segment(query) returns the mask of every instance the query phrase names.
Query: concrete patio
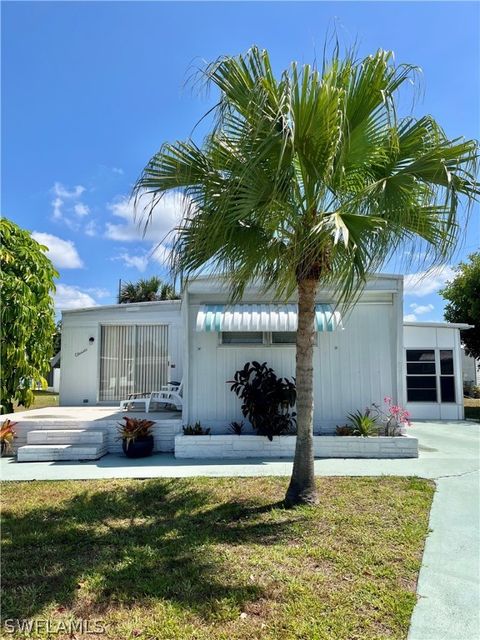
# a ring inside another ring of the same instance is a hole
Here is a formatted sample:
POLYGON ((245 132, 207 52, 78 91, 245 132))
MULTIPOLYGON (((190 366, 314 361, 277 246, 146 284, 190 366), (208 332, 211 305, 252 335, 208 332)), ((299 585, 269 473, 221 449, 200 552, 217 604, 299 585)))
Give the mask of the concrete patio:
MULTIPOLYGON (((427 538, 417 590, 419 598, 412 617, 408 640, 477 640, 480 636, 480 620, 478 604, 480 600, 480 557, 478 543, 480 523, 480 424, 472 422, 417 422, 409 432, 419 438, 419 458, 398 460, 358 459, 316 459, 315 471, 318 476, 416 476, 433 479, 437 487, 430 516, 430 533, 427 538)), ((175 459, 171 454, 159 454, 139 460, 129 460, 120 455, 110 454, 97 461, 72 463, 27 463, 17 464, 13 458, 1 460, 1 476, 4 481, 53 480, 213 476, 244 476, 291 475, 292 462, 284 460, 245 460, 225 459, 195 461, 175 459)))

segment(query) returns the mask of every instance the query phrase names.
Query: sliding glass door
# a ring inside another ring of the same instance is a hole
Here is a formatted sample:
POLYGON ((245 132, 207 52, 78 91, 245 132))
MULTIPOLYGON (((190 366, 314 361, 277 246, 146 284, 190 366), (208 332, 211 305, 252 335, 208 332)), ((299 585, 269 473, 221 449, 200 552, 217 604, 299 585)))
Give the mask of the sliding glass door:
POLYGON ((117 401, 128 398, 131 393, 149 392, 159 390, 168 382, 168 325, 117 325, 117 326, 101 326, 100 382, 99 401, 117 401))

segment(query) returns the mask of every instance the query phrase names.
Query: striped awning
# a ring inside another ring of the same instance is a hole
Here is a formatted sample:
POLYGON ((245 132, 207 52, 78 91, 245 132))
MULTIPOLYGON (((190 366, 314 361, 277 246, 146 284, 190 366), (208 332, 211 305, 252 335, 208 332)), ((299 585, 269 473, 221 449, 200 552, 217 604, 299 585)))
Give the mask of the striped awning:
MULTIPOLYGON (((298 310, 296 304, 242 304, 238 305, 203 305, 197 313, 196 330, 207 332, 292 332, 297 331, 297 318, 298 310)), ((315 314, 316 330, 320 332, 326 331, 331 332, 338 328, 343 328, 341 314, 328 304, 317 304, 315 314)))

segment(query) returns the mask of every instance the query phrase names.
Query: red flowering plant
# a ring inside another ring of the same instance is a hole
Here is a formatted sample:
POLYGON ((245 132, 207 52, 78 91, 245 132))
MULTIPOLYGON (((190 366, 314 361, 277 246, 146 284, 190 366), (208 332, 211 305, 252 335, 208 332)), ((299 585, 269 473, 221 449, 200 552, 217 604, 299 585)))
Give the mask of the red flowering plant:
POLYGON ((410 417, 410 413, 405 409, 399 405, 395 404, 390 396, 384 396, 384 406, 382 407, 374 403, 373 406, 376 411, 376 418, 382 425, 383 436, 400 436, 406 426, 411 426, 410 417))

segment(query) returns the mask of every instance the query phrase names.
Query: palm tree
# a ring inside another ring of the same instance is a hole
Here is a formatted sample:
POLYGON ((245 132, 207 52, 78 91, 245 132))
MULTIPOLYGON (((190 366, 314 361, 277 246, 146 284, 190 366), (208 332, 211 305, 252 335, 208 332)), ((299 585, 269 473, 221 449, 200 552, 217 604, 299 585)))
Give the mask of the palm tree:
POLYGON ((119 298, 119 303, 129 303, 179 299, 176 293, 173 286, 164 282, 159 278, 154 276, 148 279, 141 279, 134 283, 130 282, 124 283, 121 288, 119 298))
MULTIPOLYGON (((268 53, 253 47, 245 56, 221 58, 203 69, 203 76, 219 93, 212 130, 199 147, 192 139, 163 146, 148 163, 136 185, 134 194, 151 193, 155 202, 171 189, 184 194, 184 217, 175 232, 172 271, 188 279, 203 270, 228 278, 232 301, 239 299, 247 283, 255 279, 284 300, 296 293, 298 297, 298 327, 296 345, 297 419, 298 431, 292 477, 286 496, 286 505, 316 502, 313 456, 313 358, 315 297, 319 284, 332 289, 340 306, 353 305, 370 274, 406 246, 411 256, 415 248, 421 249, 429 266, 442 264, 452 255, 460 229, 459 199, 464 196, 467 206, 480 194, 474 175, 478 143, 461 139, 450 140, 431 116, 399 118, 395 102, 399 88, 415 77, 416 69, 409 65, 394 65, 392 52, 380 51, 358 62, 350 52, 342 60, 337 51, 320 69, 294 63, 277 78, 273 74, 268 53)), ((146 220, 156 213, 152 205, 146 220)))

